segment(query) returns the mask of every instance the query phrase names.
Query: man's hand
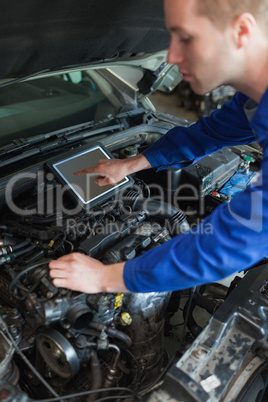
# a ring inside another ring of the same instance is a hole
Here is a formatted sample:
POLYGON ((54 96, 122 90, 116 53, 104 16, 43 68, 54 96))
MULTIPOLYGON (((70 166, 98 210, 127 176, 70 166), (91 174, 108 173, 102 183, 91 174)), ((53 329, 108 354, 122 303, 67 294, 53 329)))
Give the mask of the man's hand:
POLYGON ((124 263, 121 263, 109 265, 105 265, 97 260, 80 253, 72 253, 50 262, 49 266, 50 270, 50 275, 53 279, 53 284, 57 287, 61 287, 86 293, 112 292, 110 293, 119 292, 127 292, 123 279, 123 273, 124 263))
POLYGON ((147 169, 151 167, 151 165, 145 157, 141 154, 127 159, 116 159, 100 160, 97 165, 93 167, 89 167, 82 170, 74 173, 74 174, 78 176, 90 173, 96 174, 96 181, 98 185, 102 186, 110 184, 115 184, 123 180, 125 176, 143 169, 147 169))

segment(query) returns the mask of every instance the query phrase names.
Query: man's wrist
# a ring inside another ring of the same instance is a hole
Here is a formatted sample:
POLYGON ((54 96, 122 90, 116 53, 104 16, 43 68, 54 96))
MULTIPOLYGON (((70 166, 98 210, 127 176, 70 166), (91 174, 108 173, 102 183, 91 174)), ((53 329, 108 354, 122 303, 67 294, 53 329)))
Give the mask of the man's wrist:
POLYGON ((125 262, 120 262, 122 263, 118 263, 109 265, 105 265, 102 274, 102 291, 107 293, 128 292, 128 290, 125 285, 123 278, 123 274, 125 262))
POLYGON ((147 159, 143 154, 139 154, 139 155, 134 156, 127 159, 126 162, 128 166, 128 169, 129 173, 127 174, 131 174, 141 170, 148 169, 152 167, 150 163, 147 159))

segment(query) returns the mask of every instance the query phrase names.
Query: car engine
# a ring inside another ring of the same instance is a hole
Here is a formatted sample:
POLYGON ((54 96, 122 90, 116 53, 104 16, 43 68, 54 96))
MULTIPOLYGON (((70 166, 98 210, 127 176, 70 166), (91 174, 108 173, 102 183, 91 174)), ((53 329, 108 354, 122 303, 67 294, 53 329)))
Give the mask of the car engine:
MULTIPOLYGON (((6 401, 29 401, 33 400, 56 401, 68 400, 75 401, 132 400, 153 390, 170 365, 170 357, 165 349, 164 337, 172 332, 171 318, 181 307, 184 311, 185 328, 177 359, 192 345, 203 329, 193 316, 195 306, 205 309, 212 317, 237 286, 233 283, 224 289, 225 296, 212 296, 205 292, 205 287, 187 291, 138 294, 85 294, 55 287, 48 273, 48 261, 74 251, 94 257, 106 264, 128 260, 164 243, 174 236, 192 229, 207 215, 223 202, 227 202, 234 196, 239 184, 223 188, 234 175, 243 176, 243 180, 249 182, 257 170, 259 161, 259 151, 252 147, 246 146, 223 150, 185 169, 170 169, 156 173, 147 171, 136 174, 133 181, 118 195, 113 194, 89 211, 77 208, 67 192, 62 195, 63 214, 55 206, 55 197, 58 187, 57 181, 44 163, 33 170, 27 180, 23 177, 16 177, 10 190, 13 202, 6 189, 6 204, 2 204, 0 230, 0 399, 6 401), (179 186, 183 189, 179 203, 173 202, 179 186), (198 198, 188 197, 193 188, 198 190, 198 198), (160 188, 164 199, 158 200, 160 188), (186 299, 186 303, 181 305, 182 298, 186 299), (185 338, 186 325, 189 333, 185 338)), ((115 157, 125 158, 140 152, 160 134, 143 132, 129 137, 124 147, 118 147, 118 141, 105 140, 104 144, 115 157)), ((267 284, 262 294, 267 298, 267 284)))

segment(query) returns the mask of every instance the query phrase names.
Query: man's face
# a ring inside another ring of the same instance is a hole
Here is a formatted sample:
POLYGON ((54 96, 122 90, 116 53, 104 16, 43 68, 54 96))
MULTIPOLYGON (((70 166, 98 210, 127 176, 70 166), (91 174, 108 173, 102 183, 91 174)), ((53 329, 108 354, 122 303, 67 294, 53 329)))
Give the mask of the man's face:
POLYGON ((183 75, 183 79, 190 83, 192 89, 199 94, 204 94, 223 84, 231 81, 235 71, 235 47, 232 38, 232 26, 228 27, 223 31, 218 29, 216 25, 204 15, 199 15, 197 9, 197 2, 203 0, 165 0, 165 6, 166 24, 171 34, 171 37, 168 56, 168 62, 172 64, 178 65, 180 71, 183 75))

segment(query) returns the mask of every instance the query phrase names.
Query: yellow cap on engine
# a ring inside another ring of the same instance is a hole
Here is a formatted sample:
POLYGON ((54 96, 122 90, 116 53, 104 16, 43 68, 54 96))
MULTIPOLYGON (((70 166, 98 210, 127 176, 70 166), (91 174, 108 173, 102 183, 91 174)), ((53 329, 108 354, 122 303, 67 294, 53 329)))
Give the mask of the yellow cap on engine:
POLYGON ((115 300, 114 309, 116 309, 122 306, 124 294, 123 293, 119 293, 115 296, 115 300))
POLYGON ((127 312, 123 312, 121 315, 121 316, 120 320, 122 325, 127 326, 125 325, 130 325, 132 323, 132 319, 129 313, 127 312))

